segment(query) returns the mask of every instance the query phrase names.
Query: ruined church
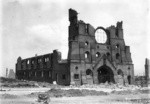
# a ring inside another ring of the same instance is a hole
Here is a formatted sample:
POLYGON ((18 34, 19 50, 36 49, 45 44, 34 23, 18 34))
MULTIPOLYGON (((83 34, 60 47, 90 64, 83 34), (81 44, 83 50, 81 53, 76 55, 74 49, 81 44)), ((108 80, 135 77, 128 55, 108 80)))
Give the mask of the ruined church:
POLYGON ((69 9, 69 18, 70 24, 68 29, 69 33, 68 40, 68 57, 65 61, 61 59, 61 52, 55 50, 51 53, 23 59, 20 57, 18 57, 16 65, 16 76, 18 79, 38 81, 45 81, 51 83, 54 81, 61 85, 73 85, 94 84, 98 84, 107 82, 109 83, 130 84, 134 84, 134 67, 131 56, 130 47, 125 44, 123 30, 123 22, 117 22, 116 26, 113 25, 107 28, 100 26, 95 28, 90 24, 78 19, 78 14, 74 9, 69 9))

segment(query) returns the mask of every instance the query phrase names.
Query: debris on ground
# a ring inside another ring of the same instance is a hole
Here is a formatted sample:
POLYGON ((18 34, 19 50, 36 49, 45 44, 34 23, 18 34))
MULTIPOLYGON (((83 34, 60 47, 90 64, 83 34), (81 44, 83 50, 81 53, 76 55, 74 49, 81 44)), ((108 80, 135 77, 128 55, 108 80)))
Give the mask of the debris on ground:
POLYGON ((18 87, 16 88, 21 87, 21 88, 24 87, 48 87, 57 88, 55 87, 59 88, 57 87, 63 87, 59 85, 55 85, 47 82, 41 82, 33 81, 21 80, 8 78, 0 77, 0 87, 7 87, 11 88, 18 87))
POLYGON ((48 94, 44 93, 40 94, 38 96, 38 102, 42 102, 44 104, 49 104, 50 102, 50 98, 48 94))
POLYGON ((15 99, 19 97, 20 96, 9 94, 0 94, 0 99, 15 99))

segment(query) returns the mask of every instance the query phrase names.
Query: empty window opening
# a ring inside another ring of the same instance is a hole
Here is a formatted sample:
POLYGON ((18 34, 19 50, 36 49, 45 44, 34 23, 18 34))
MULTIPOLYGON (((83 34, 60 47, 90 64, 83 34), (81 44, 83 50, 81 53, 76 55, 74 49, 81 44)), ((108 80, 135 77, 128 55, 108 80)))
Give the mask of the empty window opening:
POLYGON ((28 65, 30 63, 28 59, 27 62, 28 65))
POLYGON ((86 52, 85 53, 85 59, 89 59, 90 57, 90 55, 88 51, 86 52))
POLYGON ((23 69, 23 61, 21 64, 21 69, 23 69))
POLYGON ((119 48, 119 44, 118 43, 115 47, 117 50, 119 48))
POLYGON ((79 79, 79 74, 74 74, 74 79, 79 79))
POLYGON ((41 77, 44 77, 44 72, 42 71, 41 73, 41 77))
POLYGON ((64 73, 62 76, 63 81, 64 80, 66 79, 66 75, 64 73))
POLYGON ((42 73, 41 72, 37 72, 37 77, 41 77, 42 75, 42 73))
POLYGON ((130 71, 130 67, 128 67, 129 72, 130 71))
POLYGON ((116 33, 116 37, 119 37, 119 30, 117 28, 116 33))
POLYGON ((110 60, 111 58, 110 53, 108 51, 107 54, 106 54, 108 59, 110 60))
POLYGON ((118 69, 117 74, 123 76, 123 71, 120 69, 118 69))
POLYGON ((36 71, 35 73, 35 78, 36 76, 36 71))
POLYGON ((35 76, 35 72, 32 72, 32 76, 34 77, 35 76))
POLYGON ((101 56, 99 52, 96 53, 96 58, 100 57, 101 56))
POLYGON ((107 39, 107 35, 105 31, 102 29, 97 29, 95 33, 95 38, 98 43, 106 43, 107 39))
POLYGON ((110 56, 110 53, 108 51, 106 55, 109 56, 110 56))
POLYGON ((87 45, 89 44, 86 40, 85 45, 85 46, 89 46, 87 45))
POLYGON ((87 25, 86 23, 85 28, 86 33, 88 33, 88 23, 87 25))
POLYGON ((49 60, 49 58, 45 58, 45 62, 48 62, 49 60))
POLYGON ((34 64, 34 61, 31 61, 32 64, 34 64))
POLYGON ((78 70, 78 66, 76 66, 75 69, 78 70))
POLYGON ((86 70, 86 75, 91 75, 92 77, 93 74, 91 70, 89 69, 86 70))
POLYGON ((42 62, 41 61, 41 59, 38 59, 38 63, 42 62))
POLYGON ((49 77, 51 77, 51 72, 49 70, 49 77))
POLYGON ((120 57, 119 53, 116 54, 116 59, 119 59, 120 57))

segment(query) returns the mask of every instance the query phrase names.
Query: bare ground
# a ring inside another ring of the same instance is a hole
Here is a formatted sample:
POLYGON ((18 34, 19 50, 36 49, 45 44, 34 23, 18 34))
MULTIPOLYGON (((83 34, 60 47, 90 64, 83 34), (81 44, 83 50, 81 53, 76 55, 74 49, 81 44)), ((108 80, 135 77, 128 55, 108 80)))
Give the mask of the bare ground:
POLYGON ((149 104, 150 102, 150 97, 149 93, 150 89, 135 90, 133 91, 129 90, 123 91, 113 91, 110 93, 104 93, 98 92, 100 93, 96 96, 92 93, 96 91, 88 90, 90 91, 86 90, 83 91, 78 89, 79 90, 72 89, 68 90, 69 92, 68 92, 65 90, 56 89, 48 90, 46 88, 42 89, 41 88, 33 90, 26 90, 26 94, 24 87, 21 91, 21 87, 19 90, 15 89, 14 90, 12 89, 8 91, 1 91, 0 97, 1 101, 1 104, 44 104, 37 101, 37 95, 40 93, 48 93, 51 95, 50 100, 51 98, 50 104, 149 104), (71 90, 74 93, 69 93, 71 90), (78 96, 78 93, 80 92, 80 96, 78 96), (83 93, 83 95, 81 95, 82 91, 83 93), (90 95, 87 94, 91 93, 90 94, 90 95), (84 94, 85 92, 85 96, 84 94), (55 93, 55 97, 54 95, 55 93), (14 93, 11 93, 12 92, 14 93), (64 95, 65 94, 67 95, 64 95))
MULTIPOLYGON (((150 103, 150 99, 146 94, 134 95, 131 94, 127 95, 119 95, 109 94, 111 95, 103 96, 93 96, 77 97, 66 97, 54 98, 56 97, 51 98, 51 100, 50 104, 148 104, 150 103)), ((1 104, 42 104, 37 102, 37 97, 32 97, 22 96, 18 96, 20 97, 15 97, 14 99, 14 97, 10 99, 11 98, 5 98, 1 99, 1 104)))
POLYGON ((39 82, 23 81, 7 79, 5 79, 1 80, 0 100, 0 104, 44 104, 38 102, 38 95, 42 93, 47 94, 50 98, 50 104, 150 104, 150 88, 143 88, 135 86, 125 86, 127 87, 116 85, 110 85, 106 83, 105 84, 95 85, 72 86, 62 86, 54 85, 46 83, 39 82))

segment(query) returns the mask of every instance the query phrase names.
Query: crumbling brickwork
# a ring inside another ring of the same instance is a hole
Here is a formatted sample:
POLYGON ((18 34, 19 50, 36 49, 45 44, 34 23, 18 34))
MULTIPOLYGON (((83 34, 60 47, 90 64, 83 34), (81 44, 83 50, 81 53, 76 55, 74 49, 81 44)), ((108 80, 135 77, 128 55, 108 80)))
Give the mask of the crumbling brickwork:
POLYGON ((16 66, 16 75, 18 79, 30 80, 37 81, 44 81, 52 83, 54 81, 58 82, 56 83, 58 84, 65 85, 69 85, 70 79, 69 72, 70 74, 68 67, 69 67, 67 61, 68 60, 61 60, 61 53, 59 51, 55 50, 52 52, 54 53, 42 55, 41 56, 37 56, 25 59, 21 59, 21 57, 18 58, 16 66))
POLYGON ((93 26, 80 20, 78 20, 78 14, 75 10, 71 9, 69 9, 69 19, 70 23, 69 28, 69 33, 68 44, 69 48, 68 57, 65 61, 61 60, 61 56, 59 52, 55 51, 51 54, 44 55, 22 60, 19 56, 16 66, 16 70, 18 78, 21 79, 34 80, 47 81, 51 82, 55 80, 56 80, 58 84, 73 84, 77 85, 88 84, 96 84, 108 82, 114 83, 127 84, 133 84, 134 80, 134 69, 131 57, 130 47, 125 45, 123 30, 123 22, 117 22, 116 26, 111 26, 107 28, 102 27, 100 26, 95 29, 93 26), (98 37, 100 36, 96 34, 100 32, 99 31, 103 33, 104 37, 98 37), (38 77, 31 77, 35 71, 38 77), (49 61, 45 62, 45 57, 49 57, 49 61), (34 64, 32 66, 32 60, 35 60, 34 64), (41 61, 39 63, 37 62, 40 57, 41 61), (32 73, 26 75, 25 73, 32 73), (42 73, 43 74, 38 74, 38 73, 42 73), (29 59, 29 63, 28 65, 28 61, 29 59), (105 39, 102 38, 105 37, 105 39), (41 75, 41 77, 38 76, 41 75), (31 71, 34 70, 33 72, 31 71))

